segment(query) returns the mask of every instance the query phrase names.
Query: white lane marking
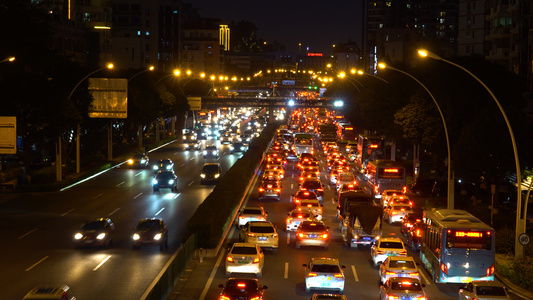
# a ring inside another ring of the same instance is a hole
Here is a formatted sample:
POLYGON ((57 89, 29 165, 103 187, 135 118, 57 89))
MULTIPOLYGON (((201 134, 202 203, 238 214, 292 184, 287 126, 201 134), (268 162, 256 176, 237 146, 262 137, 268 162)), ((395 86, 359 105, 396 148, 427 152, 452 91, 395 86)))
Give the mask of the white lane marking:
POLYGON ((108 256, 99 264, 91 271, 95 271, 97 270, 106 262, 110 259, 111 255, 108 256))
POLYGON ((291 244, 290 243, 290 232, 287 232, 286 239, 287 245, 291 244))
POLYGON ((354 265, 351 265, 351 268, 354 275, 355 281, 355 282, 359 282, 359 279, 354 265))
POLYGON ((71 212, 75 210, 76 209, 72 209, 68 211, 60 215, 60 216, 64 216, 71 212))
POLYGON ((191 186, 194 182, 195 181, 191 181, 188 185, 189 186, 191 186))
POLYGON ((93 200, 103 195, 103 193, 101 193, 96 196, 91 199, 93 200))
POLYGON ((431 285, 431 281, 429 280, 428 279, 424 274, 425 273, 421 271, 423 270, 419 270, 419 272, 423 279, 426 284, 427 285, 431 285))
POLYGON ((26 233, 21 236, 20 236, 16 239, 21 239, 30 234, 38 230, 37 229, 37 228, 34 229, 26 233))
MULTIPOLYGON (((222 259, 225 255, 225 251, 220 251, 220 254, 215 264, 214 268, 213 268, 209 277, 200 296, 199 300, 204 300, 206 296, 208 290, 211 285, 211 284, 218 269, 222 259)), ((230 235, 228 236, 233 236, 234 230, 236 229, 232 228, 228 234, 230 235)))
POLYGON ((294 174, 291 174, 291 177, 294 178, 294 174))
POLYGON ((132 198, 135 199, 142 195, 144 193, 141 193, 137 194, 137 195, 132 198))
POLYGON ((332 196, 331 201, 334 205, 336 202, 335 203, 335 198, 333 197, 332 196))
MULTIPOLYGON (((195 159, 196 158, 192 157, 189 159, 191 161, 195 159)), ((179 167, 182 167, 186 164, 184 164, 179 167)))
POLYGON ((120 183, 115 186, 118 187, 125 183, 124 181, 120 183))
POLYGON ((155 215, 156 216, 160 214, 165 208, 161 208, 155 215))
POLYGON ((328 190, 331 190, 331 186, 329 185, 327 185, 328 190))
POLYGON ((40 260, 25 270, 26 272, 29 271, 42 262, 48 258, 50 257, 48 256, 46 256, 40 260))
MULTIPOLYGON (((184 162, 183 164, 182 164, 179 166, 180 168, 186 165, 185 164, 184 162)), ((189 159, 192 160, 193 160, 193 158, 189 159)))
POLYGON ((118 208, 109 214, 107 215, 110 216, 112 215, 119 210, 121 208, 118 208))
POLYGON ((291 189, 293 189, 293 185, 295 184, 291 183, 291 189))
POLYGON ((138 173, 133 176, 138 176, 142 174, 144 172, 138 172, 138 173))
POLYGON ((173 197, 173 200, 179 197, 181 193, 179 193, 177 194, 173 197))
POLYGON ((287 280, 288 276, 289 262, 285 262, 284 277, 285 280, 286 278, 287 280))

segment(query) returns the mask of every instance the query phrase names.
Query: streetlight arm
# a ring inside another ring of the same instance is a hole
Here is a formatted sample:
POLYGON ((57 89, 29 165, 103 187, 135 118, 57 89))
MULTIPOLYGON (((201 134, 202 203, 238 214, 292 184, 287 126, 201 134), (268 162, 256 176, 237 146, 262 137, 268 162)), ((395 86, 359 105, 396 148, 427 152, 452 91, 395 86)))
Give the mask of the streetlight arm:
POLYGON ((99 69, 98 69, 92 72, 87 75, 76 84, 76 85, 71 91, 67 99, 68 101, 71 98, 74 92, 81 83, 89 77, 94 74, 100 71, 108 68, 109 67, 104 67, 99 69))

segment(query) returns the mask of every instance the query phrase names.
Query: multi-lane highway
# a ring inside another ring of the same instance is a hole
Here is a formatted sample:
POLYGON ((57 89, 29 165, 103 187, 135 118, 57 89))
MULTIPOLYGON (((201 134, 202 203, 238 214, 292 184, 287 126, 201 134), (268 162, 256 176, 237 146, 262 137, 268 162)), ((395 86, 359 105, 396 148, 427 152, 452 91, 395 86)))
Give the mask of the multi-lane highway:
POLYGON ((151 183, 153 171, 149 169, 114 168, 92 179, 61 192, 10 194, 0 194, 0 226, 2 234, 0 242, 0 255, 2 259, 2 271, 0 275, 0 299, 22 299, 29 290, 40 285, 69 285, 73 295, 80 299, 139 299, 178 247, 183 236, 185 223, 212 190, 214 186, 200 184, 200 170, 206 161, 219 161, 225 173, 242 154, 231 154, 228 145, 219 146, 221 157, 217 160, 205 160, 199 151, 182 151, 182 145, 176 142, 149 153, 151 163, 163 158, 171 158, 175 164, 174 170, 178 176, 178 192, 171 192, 168 188, 154 194, 151 183), (76 249, 73 236, 85 220, 109 216, 116 226, 115 241, 109 249, 76 249), (169 250, 161 253, 158 246, 151 246, 137 250, 132 249, 131 237, 133 230, 139 219, 158 216, 166 221, 169 232, 169 250))
MULTIPOLYGON (((379 299, 378 268, 372 266, 369 247, 359 247, 359 249, 351 249, 343 244, 336 218, 336 206, 333 202, 334 196, 334 186, 329 186, 327 172, 323 155, 319 155, 321 162, 321 179, 325 187, 325 195, 323 219, 328 226, 331 238, 328 251, 318 247, 303 247, 297 250, 294 245, 294 233, 286 233, 285 228, 285 222, 288 212, 294 207, 290 202, 290 196, 298 190, 296 162, 289 162, 286 171, 286 177, 282 182, 283 188, 281 201, 257 201, 257 190, 252 194, 247 202, 248 206, 263 206, 268 213, 268 220, 276 224, 279 237, 279 250, 277 254, 265 251, 265 263, 260 283, 269 287, 265 292, 265 299, 310 299, 312 293, 306 293, 304 283, 304 268, 301 264, 308 263, 312 257, 326 257, 337 258, 346 268, 344 269, 346 281, 344 294, 350 299, 379 299)), ((459 284, 436 284, 432 282, 429 274, 424 269, 421 273, 428 299, 457 299, 459 284)), ((218 286, 229 278, 225 275, 224 262, 225 251, 222 251, 219 265, 215 265, 216 272, 208 289, 205 299, 217 299, 221 290, 218 286)), ((383 228, 384 236, 398 236, 405 240, 400 231, 398 225, 390 225, 385 223, 383 228)), ((238 229, 235 229, 229 244, 238 241, 238 229)), ((233 277, 254 277, 253 275, 241 274, 232 274, 233 277)), ((408 255, 412 255, 419 261, 418 254, 408 250, 408 255)))

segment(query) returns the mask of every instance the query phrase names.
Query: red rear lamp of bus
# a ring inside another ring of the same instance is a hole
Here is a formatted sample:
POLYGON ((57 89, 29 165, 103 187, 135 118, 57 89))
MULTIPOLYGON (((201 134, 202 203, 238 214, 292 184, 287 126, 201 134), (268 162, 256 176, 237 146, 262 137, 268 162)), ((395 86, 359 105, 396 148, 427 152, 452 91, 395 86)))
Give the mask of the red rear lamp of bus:
POLYGON ((440 267, 441 271, 447 275, 448 275, 448 269, 447 265, 441 262, 441 266, 440 267))
POLYGON ((494 270, 494 265, 490 266, 492 267, 487 268, 486 274, 488 275, 486 276, 490 276, 494 274, 495 268, 494 270))

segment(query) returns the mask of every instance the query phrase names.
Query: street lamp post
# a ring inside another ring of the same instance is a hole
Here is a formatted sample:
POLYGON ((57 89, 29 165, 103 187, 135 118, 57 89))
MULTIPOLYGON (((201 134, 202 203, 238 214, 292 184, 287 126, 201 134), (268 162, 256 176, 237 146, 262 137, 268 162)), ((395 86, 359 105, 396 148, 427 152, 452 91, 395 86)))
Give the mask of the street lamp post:
POLYGON ((344 79, 355 87, 358 92, 361 92, 358 86, 356 86, 354 82, 358 83, 362 87, 364 87, 364 85, 360 82, 357 80, 353 78, 348 78, 344 72, 342 72, 338 74, 338 76, 339 78, 344 79))
POLYGON ((421 86, 425 89, 425 90, 430 96, 437 108, 439 112, 441 119, 443 123, 444 130, 447 146, 447 150, 448 156, 447 161, 448 185, 447 208, 450 209, 454 209, 454 182, 451 171, 451 153, 450 146, 449 137, 445 120, 441 109, 433 95, 425 85, 416 78, 410 74, 404 71, 387 65, 383 63, 379 63, 378 66, 381 68, 385 68, 396 71, 408 76, 417 82, 421 86))
MULTIPOLYGON (((76 173, 80 173, 80 126, 81 125, 77 124, 76 137, 76 173)), ((115 66, 111 63, 109 63, 104 67, 96 70, 90 73, 80 80, 76 85, 71 91, 67 99, 69 101, 77 87, 90 76, 100 71, 107 69, 111 69, 115 66)), ((61 181, 61 143, 61 138, 60 136, 58 150, 57 154, 59 159, 60 160, 56 159, 56 171, 58 175, 56 176, 58 181, 61 181)))
MULTIPOLYGON (((522 258, 524 255, 524 246, 518 241, 521 234, 526 232, 526 222, 525 215, 522 211, 521 182, 521 172, 518 153, 514 134, 511 125, 503 108, 497 98, 484 82, 483 82, 471 72, 465 68, 457 64, 442 58, 434 53, 433 53, 423 49, 417 51, 421 57, 427 57, 445 62, 459 68, 467 73, 482 85, 491 96, 500 110, 507 126, 511 139, 515 161, 517 189, 517 213, 516 218, 515 241, 515 258, 522 258)), ((524 211, 526 213, 527 205, 527 201, 526 204, 524 211)))
POLYGON ((9 62, 13 62, 15 59, 15 57, 8 57, 0 61, 0 63, 9 62))

